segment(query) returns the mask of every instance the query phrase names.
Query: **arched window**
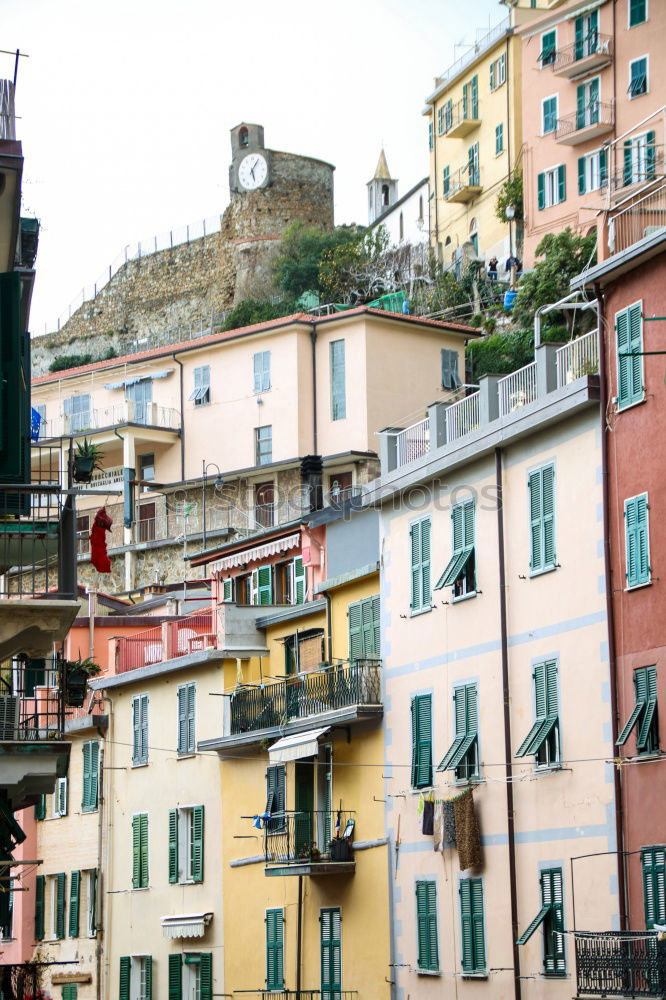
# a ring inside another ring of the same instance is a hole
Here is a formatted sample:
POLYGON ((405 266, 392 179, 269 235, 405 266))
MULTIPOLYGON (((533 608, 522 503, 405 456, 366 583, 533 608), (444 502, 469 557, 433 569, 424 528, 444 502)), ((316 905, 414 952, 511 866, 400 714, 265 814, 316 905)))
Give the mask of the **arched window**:
POLYGON ((382 206, 387 207, 389 204, 389 187, 387 184, 383 184, 381 190, 382 206))
POLYGON ((401 210, 399 217, 399 238, 401 242, 404 238, 404 223, 403 214, 401 210))
POLYGON ((241 148, 248 146, 249 142, 249 136, 247 127, 242 127, 239 132, 239 144, 241 148))

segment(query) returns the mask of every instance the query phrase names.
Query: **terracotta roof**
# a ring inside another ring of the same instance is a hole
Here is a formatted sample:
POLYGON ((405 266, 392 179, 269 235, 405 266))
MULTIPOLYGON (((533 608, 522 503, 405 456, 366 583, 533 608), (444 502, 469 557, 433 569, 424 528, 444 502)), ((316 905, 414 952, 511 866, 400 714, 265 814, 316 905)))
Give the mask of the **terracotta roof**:
POLYGON ((431 326, 443 331, 448 330, 464 333, 470 336, 480 336, 479 330, 465 325, 421 317, 390 312, 365 306, 358 307, 323 317, 315 317, 307 313, 297 313, 271 320, 227 331, 214 333, 192 340, 184 341, 103 361, 94 362, 89 364, 32 378, 32 385, 38 385, 57 381, 62 378, 118 368, 125 364, 166 357, 183 351, 196 349, 265 331, 295 324, 318 325, 330 322, 338 322, 355 315, 367 314, 414 324, 431 326))

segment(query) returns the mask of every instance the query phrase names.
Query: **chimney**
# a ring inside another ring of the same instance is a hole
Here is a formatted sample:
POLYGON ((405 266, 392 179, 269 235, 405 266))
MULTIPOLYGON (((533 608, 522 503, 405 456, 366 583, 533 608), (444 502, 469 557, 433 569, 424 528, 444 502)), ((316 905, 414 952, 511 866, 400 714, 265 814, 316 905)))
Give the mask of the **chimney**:
POLYGON ((306 487, 310 513, 321 509, 323 505, 323 468, 322 457, 318 455, 304 456, 301 462, 301 480, 302 486, 306 487))

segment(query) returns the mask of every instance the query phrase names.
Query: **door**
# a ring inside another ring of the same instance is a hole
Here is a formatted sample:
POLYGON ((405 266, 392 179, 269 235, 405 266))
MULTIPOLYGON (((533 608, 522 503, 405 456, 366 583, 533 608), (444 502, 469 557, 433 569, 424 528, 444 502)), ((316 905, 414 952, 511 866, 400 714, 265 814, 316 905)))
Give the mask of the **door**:
POLYGON ((275 491, 273 483, 265 483, 255 485, 255 519, 258 526, 266 528, 273 526, 275 514, 275 491))
POLYGON ((141 504, 139 508, 138 535, 138 541, 142 542, 155 540, 156 534, 155 530, 156 508, 155 502, 141 504))
POLYGON ((332 503, 336 502, 341 502, 347 499, 351 496, 352 488, 352 472, 348 471, 329 476, 329 499, 332 503))
POLYGON ((320 911, 321 970, 321 1000, 340 1000, 342 988, 341 977, 341 908, 325 908, 320 911))
POLYGON ((294 831, 296 856, 309 849, 313 842, 314 781, 315 765, 316 758, 310 757, 295 762, 295 827, 294 831))
POLYGON ((149 408, 148 404, 152 402, 152 380, 146 379, 126 387, 126 398, 129 404, 129 417, 130 421, 144 424, 148 423, 149 408))
POLYGON ((328 846, 333 834, 332 809, 332 746, 329 744, 321 746, 317 760, 317 809, 318 813, 317 826, 318 847, 322 853, 328 853, 328 846))

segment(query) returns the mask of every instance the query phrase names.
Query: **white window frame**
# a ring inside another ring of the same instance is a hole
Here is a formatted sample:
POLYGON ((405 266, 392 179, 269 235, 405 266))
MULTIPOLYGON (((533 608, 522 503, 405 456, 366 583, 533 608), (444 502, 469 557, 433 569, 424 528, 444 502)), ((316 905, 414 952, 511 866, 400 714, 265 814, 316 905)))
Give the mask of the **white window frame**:
MULTIPOLYGON (((45 940, 52 940, 50 941, 61 940, 56 937, 57 923, 57 874, 51 874, 46 876, 46 884, 49 893, 48 902, 48 908, 50 924, 49 929, 49 934, 45 936, 45 940)), ((43 913, 47 913, 46 899, 43 913)))
POLYGON ((130 958, 130 1000, 146 1000, 146 959, 150 956, 146 955, 132 955, 130 958))
POLYGON ((178 884, 190 884, 194 883, 193 870, 193 858, 192 854, 194 838, 194 806, 182 806, 177 808, 178 816, 178 884))
POLYGON ((193 997, 200 1000, 201 988, 201 978, 200 974, 201 966, 199 962, 193 962, 187 963, 183 962, 181 972, 181 980, 182 996, 183 1000, 189 1000, 193 997))
POLYGON ((197 366, 193 369, 194 387, 189 397, 189 401, 194 401, 194 406, 201 406, 210 404, 210 365, 197 366), (197 373, 202 372, 207 370, 207 381, 204 381, 197 373))
POLYGON ((269 391, 272 387, 272 361, 270 349, 253 353, 253 390, 256 395, 269 391), (259 373, 257 373, 257 358, 262 357, 259 373), (263 359, 267 354, 268 358, 268 365, 264 366, 263 359), (259 374, 259 385, 257 388, 257 374, 259 374))
POLYGON ((600 158, 601 148, 590 153, 582 155, 585 161, 585 194, 601 189, 601 179, 600 158), (590 183, 596 179, 596 183, 590 183))
MULTIPOLYGON (((648 138, 648 131, 630 137, 627 141, 631 143, 632 151, 632 180, 630 184, 639 183, 647 179, 647 160, 648 138)), ((655 175, 656 173, 656 164, 655 166, 655 175)))
POLYGON ((630 0, 627 0, 627 30, 633 30, 634 28, 638 28, 645 24, 649 21, 650 13, 649 0, 646 0, 646 13, 645 20, 635 25, 631 25, 630 19, 631 13, 631 7, 630 0))
POLYGON ((273 436, 272 432, 273 424, 269 425, 261 425, 254 428, 255 457, 255 464, 257 467, 273 464, 273 436), (270 429, 270 452, 265 461, 260 461, 261 453, 260 444, 265 444, 269 439, 267 436, 262 440, 259 435, 258 431, 264 431, 270 429))
POLYGON ((552 135, 557 131, 557 122, 559 118, 559 94, 557 93, 546 97, 541 100, 541 136, 552 135), (544 109, 545 103, 554 100, 555 100, 555 124, 553 128, 547 131, 544 130, 545 124, 545 118, 544 109))
POLYGON ((68 815, 68 777, 63 777, 56 780, 55 790, 52 795, 52 818, 60 818, 68 815), (63 812, 59 809, 60 789, 64 786, 64 799, 65 807, 63 812))
POLYGON ((82 871, 82 875, 86 877, 81 879, 81 883, 85 882, 85 897, 86 933, 89 938, 96 938, 96 930, 93 931, 93 927, 96 927, 96 901, 93 897, 92 892, 93 878, 97 874, 97 891, 99 891, 99 874, 96 869, 88 869, 82 871))
POLYGON ((543 39, 546 35, 555 34, 555 44, 554 48, 555 56, 555 60, 557 57, 557 52, 559 45, 558 28, 555 26, 541 33, 540 38, 539 58, 538 60, 540 69, 548 69, 553 63, 543 63, 540 57, 543 50, 543 39))
POLYGON ((629 73, 628 74, 627 97, 630 100, 634 100, 647 95, 650 93, 650 60, 649 53, 645 53, 629 61, 628 68, 629 73), (645 90, 639 94, 634 95, 629 93, 629 87, 631 86, 632 74, 632 67, 635 62, 642 61, 640 60, 645 60, 646 70, 646 78, 645 82, 646 86, 645 90))
POLYGON ((553 167, 543 170, 544 180, 544 194, 545 198, 544 209, 550 208, 563 203, 566 199, 559 200, 559 184, 558 173, 560 168, 564 164, 558 164, 553 167), (556 196, 556 200, 548 201, 549 186, 548 188, 549 180, 554 182, 553 190, 556 196))

